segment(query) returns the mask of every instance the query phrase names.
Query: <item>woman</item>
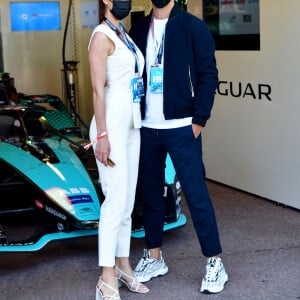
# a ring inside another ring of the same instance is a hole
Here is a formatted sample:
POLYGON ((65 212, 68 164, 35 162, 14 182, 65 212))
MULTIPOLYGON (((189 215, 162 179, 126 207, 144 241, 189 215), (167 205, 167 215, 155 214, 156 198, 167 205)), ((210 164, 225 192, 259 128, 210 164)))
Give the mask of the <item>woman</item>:
POLYGON ((125 0, 121 1, 99 0, 100 10, 103 14, 100 18, 100 24, 93 31, 89 45, 89 55, 90 71, 93 94, 94 115, 90 127, 90 138, 92 142, 102 188, 105 198, 101 208, 99 228, 99 265, 102 271, 96 289, 96 299, 115 300, 120 299, 116 278, 126 285, 131 292, 146 293, 150 290, 144 285, 138 282, 134 276, 129 260, 131 229, 131 215, 134 205, 139 159, 141 118, 140 113, 140 99, 144 89, 140 87, 142 71, 144 67, 144 59, 140 51, 135 45, 126 32, 120 21, 129 14, 131 7, 131 1, 125 0))

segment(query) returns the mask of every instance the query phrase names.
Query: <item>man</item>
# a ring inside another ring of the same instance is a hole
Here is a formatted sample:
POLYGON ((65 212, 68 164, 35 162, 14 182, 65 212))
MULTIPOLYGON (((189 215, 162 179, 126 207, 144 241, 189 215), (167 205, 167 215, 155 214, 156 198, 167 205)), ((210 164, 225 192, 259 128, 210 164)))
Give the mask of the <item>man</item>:
POLYGON ((162 256, 161 249, 163 241, 163 229, 165 213, 164 192, 164 173, 166 154, 170 155, 188 205, 203 255, 207 258, 206 273, 202 281, 200 291, 204 293, 217 293, 222 291, 228 278, 223 265, 219 256, 222 251, 214 211, 207 188, 205 180, 205 173, 202 156, 201 132, 210 116, 214 98, 214 94, 218 81, 218 72, 216 67, 214 42, 204 22, 183 10, 172 0, 152 0, 153 8, 151 14, 140 21, 131 29, 130 34, 146 58, 146 66, 144 74, 144 83, 146 90, 146 94, 141 104, 143 122, 141 132, 141 151, 139 177, 139 187, 141 195, 147 249, 135 270, 136 278, 141 282, 145 282, 155 277, 165 275, 169 270, 162 256))

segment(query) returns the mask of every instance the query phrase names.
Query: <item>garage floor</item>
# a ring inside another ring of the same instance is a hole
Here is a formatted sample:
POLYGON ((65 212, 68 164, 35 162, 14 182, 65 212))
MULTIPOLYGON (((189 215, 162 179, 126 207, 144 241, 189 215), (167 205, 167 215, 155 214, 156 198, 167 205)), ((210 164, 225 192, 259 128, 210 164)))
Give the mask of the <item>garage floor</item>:
MULTIPOLYGON (((204 295, 199 293, 200 282, 204 273, 205 258, 201 254, 188 211, 184 202, 183 209, 188 218, 186 226, 166 233, 163 250, 164 257, 169 267, 169 272, 166 276, 154 279, 147 284, 151 291, 146 295, 134 294, 123 288, 120 291, 122 300, 131 299, 179 300, 190 299, 220 299, 224 300, 247 299, 259 300, 264 299, 300 299, 300 211, 274 203, 213 182, 208 181, 208 185, 215 207, 223 249, 222 258, 229 276, 229 281, 224 291, 217 295, 204 295)), ((97 237, 92 237, 79 240, 53 242, 37 253, 0 253, 0 300, 36 299, 43 300, 49 299, 62 300, 67 299, 84 300, 95 299, 95 286, 99 273, 97 265, 97 237)), ((132 265, 135 266, 143 253, 144 241, 135 239, 132 242, 132 265)))

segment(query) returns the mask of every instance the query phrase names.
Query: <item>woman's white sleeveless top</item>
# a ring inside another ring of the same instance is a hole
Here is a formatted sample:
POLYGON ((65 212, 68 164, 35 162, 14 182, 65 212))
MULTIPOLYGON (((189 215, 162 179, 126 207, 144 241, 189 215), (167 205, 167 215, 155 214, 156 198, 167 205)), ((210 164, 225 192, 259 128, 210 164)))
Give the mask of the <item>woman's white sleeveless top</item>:
MULTIPOLYGON (((121 126, 125 126, 128 128, 140 128, 140 121, 134 123, 134 119, 140 118, 140 109, 139 104, 133 103, 132 84, 132 80, 135 76, 135 65, 136 61, 135 56, 131 50, 127 46, 110 27, 104 24, 99 24, 94 30, 91 36, 90 42, 96 32, 102 32, 114 43, 115 49, 112 55, 108 56, 106 74, 107 85, 105 87, 106 113, 107 130, 121 126)), ((138 57, 139 71, 141 76, 144 66, 144 58, 140 50, 135 46, 138 57)), ((134 42, 130 39, 132 43, 134 42)))

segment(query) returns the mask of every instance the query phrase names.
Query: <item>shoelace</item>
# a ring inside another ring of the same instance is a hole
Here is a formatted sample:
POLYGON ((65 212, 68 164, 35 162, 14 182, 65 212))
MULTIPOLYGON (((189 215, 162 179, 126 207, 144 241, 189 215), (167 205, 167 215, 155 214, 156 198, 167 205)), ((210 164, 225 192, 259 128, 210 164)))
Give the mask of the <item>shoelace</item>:
POLYGON ((136 269, 137 271, 137 273, 142 273, 146 270, 144 269, 148 269, 148 271, 147 273, 151 272, 154 268, 156 264, 158 261, 155 260, 150 258, 148 254, 145 254, 142 258, 142 259, 138 265, 136 269))
POLYGON ((143 272, 148 264, 148 262, 149 258, 147 257, 143 257, 143 259, 140 263, 137 268, 139 273, 143 272))
POLYGON ((214 281, 218 278, 216 278, 218 273, 220 269, 220 264, 217 264, 217 260, 216 259, 212 259, 209 263, 209 266, 206 276, 207 281, 213 281, 214 279, 214 281))
MULTIPOLYGON (((140 273, 142 268, 142 266, 144 266, 146 258, 147 259, 144 255, 138 264, 135 271, 136 272, 140 273)), ((143 268, 144 270, 144 267, 143 268)))

